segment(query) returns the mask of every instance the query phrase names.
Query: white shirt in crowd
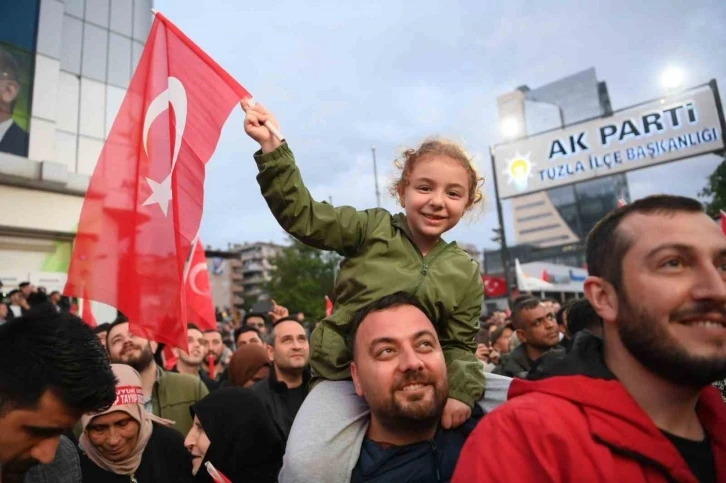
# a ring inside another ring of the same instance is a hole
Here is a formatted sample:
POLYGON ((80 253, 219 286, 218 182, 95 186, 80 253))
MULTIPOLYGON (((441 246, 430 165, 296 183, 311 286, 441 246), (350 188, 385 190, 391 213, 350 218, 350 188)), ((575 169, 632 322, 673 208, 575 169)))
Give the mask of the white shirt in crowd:
POLYGON ((20 306, 16 305, 11 305, 9 306, 13 313, 16 317, 21 317, 22 315, 22 309, 20 306))

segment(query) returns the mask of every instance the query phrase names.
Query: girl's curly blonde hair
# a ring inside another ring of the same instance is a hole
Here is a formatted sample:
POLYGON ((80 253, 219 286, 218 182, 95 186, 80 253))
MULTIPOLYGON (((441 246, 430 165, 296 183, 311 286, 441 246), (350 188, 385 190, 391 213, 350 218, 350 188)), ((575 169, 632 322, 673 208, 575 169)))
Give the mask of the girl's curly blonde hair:
POLYGON ((434 137, 426 139, 417 149, 405 149, 401 156, 394 161, 394 165, 401 171, 400 177, 394 180, 389 187, 389 193, 400 202, 401 194, 410 182, 410 176, 417 161, 429 156, 445 156, 459 162, 465 169, 469 178, 467 211, 471 210, 474 206, 482 202, 484 198, 482 191, 484 177, 480 175, 475 166, 471 157, 461 145, 448 139, 434 137))

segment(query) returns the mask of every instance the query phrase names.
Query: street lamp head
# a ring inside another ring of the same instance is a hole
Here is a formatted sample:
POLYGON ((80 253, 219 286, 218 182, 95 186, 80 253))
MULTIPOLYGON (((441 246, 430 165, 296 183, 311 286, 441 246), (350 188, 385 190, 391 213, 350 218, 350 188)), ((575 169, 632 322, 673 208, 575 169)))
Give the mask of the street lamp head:
POLYGON ((511 139, 516 137, 521 134, 521 127, 520 122, 516 119, 509 117, 511 118, 506 118, 502 121, 500 126, 502 135, 507 139, 511 139))
POLYGON ((679 87, 683 84, 684 74, 682 70, 676 67, 670 67, 662 72, 661 79, 662 85, 667 89, 675 89, 679 87))

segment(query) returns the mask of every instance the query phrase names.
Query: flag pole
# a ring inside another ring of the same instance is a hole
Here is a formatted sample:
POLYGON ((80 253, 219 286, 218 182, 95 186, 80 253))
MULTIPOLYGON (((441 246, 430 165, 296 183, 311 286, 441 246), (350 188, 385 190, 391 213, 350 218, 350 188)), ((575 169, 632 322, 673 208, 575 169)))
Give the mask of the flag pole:
MULTIPOLYGON (((263 123, 268 129, 273 136, 279 141, 282 142, 284 138, 283 137, 281 133, 271 122, 267 121, 263 123)), ((257 102, 253 98, 249 98, 249 104, 250 106, 254 106, 257 102)))
MULTIPOLYGON (((264 124, 268 129, 272 135, 278 139, 281 143, 284 139, 284 138, 280 131, 270 122, 265 122, 264 124)), ((152 8, 151 11, 154 16, 155 16, 160 12, 156 9, 152 8)), ((250 97, 250 104, 252 107, 256 103, 254 99, 250 97)))
POLYGON ((279 130, 271 123, 269 122, 265 122, 264 124, 268 129, 271 133, 272 135, 276 137, 278 141, 282 142, 284 140, 283 136, 279 130))
POLYGON ((377 167, 375 147, 370 148, 372 152, 373 166, 374 175, 375 191, 376 197, 377 207, 380 208, 380 195, 378 183, 377 171, 377 167))

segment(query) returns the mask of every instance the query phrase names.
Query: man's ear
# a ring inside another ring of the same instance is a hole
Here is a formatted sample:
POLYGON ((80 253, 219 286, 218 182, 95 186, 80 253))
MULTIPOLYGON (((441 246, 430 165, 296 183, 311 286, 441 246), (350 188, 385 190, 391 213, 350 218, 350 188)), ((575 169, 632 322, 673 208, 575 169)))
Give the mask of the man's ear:
POLYGON ((619 303, 618 296, 612 284, 601 277, 589 276, 584 283, 585 296, 598 314, 602 318, 604 323, 613 323, 618 320, 619 310, 619 303))
POLYGON ((154 341, 150 341, 150 345, 151 347, 152 353, 156 354, 156 352, 158 348, 158 342, 154 341))
POLYGON ((357 369, 355 362, 352 362, 350 366, 351 375, 357 395, 360 397, 364 397, 364 392, 361 386, 357 369))
POLYGON ((178 348, 174 347, 171 350, 175 357, 179 358, 180 354, 181 351, 178 348))
POLYGON ((516 329, 516 333, 519 339, 522 343, 527 343, 527 337, 525 331, 522 329, 516 329))
POLYGON ((267 355, 268 353, 268 359, 272 362, 274 362, 274 346, 268 345, 266 345, 267 355))

